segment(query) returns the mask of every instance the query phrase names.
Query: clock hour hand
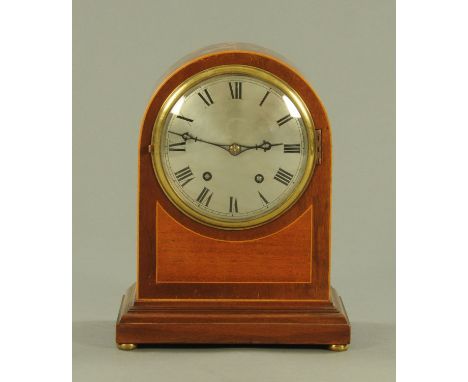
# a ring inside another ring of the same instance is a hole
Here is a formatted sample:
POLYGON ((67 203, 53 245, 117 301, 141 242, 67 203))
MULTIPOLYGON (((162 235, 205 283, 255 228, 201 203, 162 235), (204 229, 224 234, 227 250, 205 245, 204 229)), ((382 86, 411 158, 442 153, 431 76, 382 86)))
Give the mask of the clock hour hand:
POLYGON ((264 140, 262 144, 261 145, 257 145, 258 147, 259 148, 264 150, 264 152, 269 151, 272 147, 276 146, 280 146, 284 144, 282 143, 275 143, 273 144, 269 142, 264 140))
POLYGON ((256 150, 260 149, 264 151, 265 152, 271 150, 272 147, 277 146, 283 145, 283 143, 275 143, 273 144, 265 140, 264 139, 262 144, 258 144, 253 146, 240 145, 239 144, 240 150, 239 154, 248 150, 254 149, 256 150))

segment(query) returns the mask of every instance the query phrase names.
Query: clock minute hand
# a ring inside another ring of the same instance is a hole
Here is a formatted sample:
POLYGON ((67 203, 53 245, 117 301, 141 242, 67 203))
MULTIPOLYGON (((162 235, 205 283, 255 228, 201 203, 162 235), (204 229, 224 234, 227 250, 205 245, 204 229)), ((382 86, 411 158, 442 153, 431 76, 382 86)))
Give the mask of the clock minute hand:
POLYGON ((230 152, 230 148, 229 150, 230 145, 225 145, 207 141, 194 136, 187 132, 182 134, 171 131, 168 132, 181 137, 185 140, 185 141, 190 140, 201 142, 219 147, 229 152, 230 152))

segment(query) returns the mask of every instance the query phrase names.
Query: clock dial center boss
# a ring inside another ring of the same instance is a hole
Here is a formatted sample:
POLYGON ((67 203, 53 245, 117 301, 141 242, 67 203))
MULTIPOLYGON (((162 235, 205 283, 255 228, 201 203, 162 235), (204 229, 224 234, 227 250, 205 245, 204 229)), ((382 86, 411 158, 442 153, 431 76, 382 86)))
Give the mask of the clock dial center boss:
POLYGON ((159 113, 153 130, 152 145, 155 149, 152 153, 153 164, 158 179, 165 193, 182 212, 201 223, 220 228, 241 229, 261 225, 281 215, 297 200, 309 182, 315 163, 315 146, 313 121, 299 96, 281 80, 272 75, 257 68, 238 65, 230 65, 209 69, 191 77, 174 90, 159 113))

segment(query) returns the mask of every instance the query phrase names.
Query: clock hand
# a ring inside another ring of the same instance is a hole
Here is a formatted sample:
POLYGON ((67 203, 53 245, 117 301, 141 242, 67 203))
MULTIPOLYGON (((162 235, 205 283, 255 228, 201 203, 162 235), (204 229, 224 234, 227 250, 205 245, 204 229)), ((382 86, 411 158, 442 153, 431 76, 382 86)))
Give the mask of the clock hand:
POLYGON ((194 140, 196 143, 197 141, 201 142, 219 147, 229 152, 230 152, 230 148, 229 150, 230 145, 225 145, 207 141, 194 136, 187 132, 182 134, 171 131, 168 132, 177 135, 181 137, 186 141, 189 140, 194 140))
POLYGON ((277 143, 273 144, 265 140, 263 140, 263 143, 259 145, 258 144, 253 146, 239 145, 240 146, 240 150, 239 154, 248 150, 255 149, 255 150, 260 149, 261 149, 265 152, 270 150, 272 147, 277 146, 283 145, 283 143, 277 143))
POLYGON ((273 144, 263 139, 263 143, 259 145, 257 144, 253 146, 242 145, 235 143, 228 145, 221 144, 208 141, 199 138, 194 136, 187 132, 182 134, 171 131, 168 132, 181 137, 185 140, 183 141, 192 140, 197 141, 216 146, 228 151, 231 155, 236 156, 246 151, 253 149, 258 150, 256 149, 261 149, 265 152, 270 150, 272 147, 277 146, 283 145, 283 143, 277 143, 273 144))

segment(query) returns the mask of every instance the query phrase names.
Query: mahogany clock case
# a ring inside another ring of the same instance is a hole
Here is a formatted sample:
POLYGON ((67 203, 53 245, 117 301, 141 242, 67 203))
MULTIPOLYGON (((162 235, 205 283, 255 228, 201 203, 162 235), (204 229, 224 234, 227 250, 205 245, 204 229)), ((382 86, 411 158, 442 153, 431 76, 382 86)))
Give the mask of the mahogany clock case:
POLYGON ((331 140, 330 129, 325 109, 314 91, 295 69, 270 53, 236 47, 232 49, 222 48, 197 57, 182 64, 166 78, 156 91, 147 109, 141 126, 139 152, 137 281, 123 297, 116 326, 116 343, 121 344, 162 344, 185 343, 254 344, 298 344, 347 345, 350 341, 350 325, 342 301, 330 284, 331 140), (179 84, 199 72, 221 65, 246 65, 270 72, 295 90, 307 107, 312 117, 316 134, 317 159, 314 172, 308 186, 296 203, 277 219, 260 226, 243 230, 228 230, 207 226, 188 217, 172 204, 160 186, 154 173, 151 155, 151 139, 155 120, 165 100, 179 84))

